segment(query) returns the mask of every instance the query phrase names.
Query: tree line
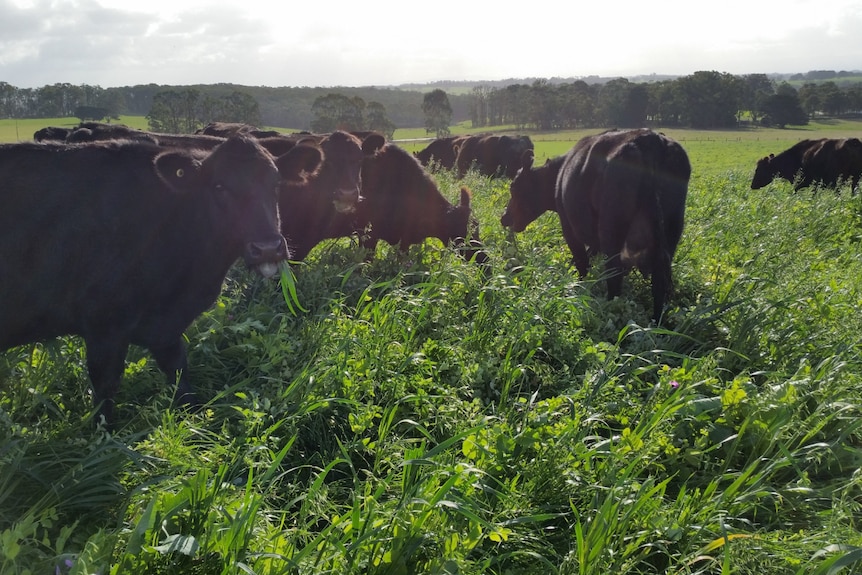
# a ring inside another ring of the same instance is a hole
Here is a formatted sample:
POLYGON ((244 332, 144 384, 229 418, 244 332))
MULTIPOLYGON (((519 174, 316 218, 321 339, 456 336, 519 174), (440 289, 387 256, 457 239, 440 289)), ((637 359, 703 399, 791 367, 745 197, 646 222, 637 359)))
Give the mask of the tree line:
MULTIPOLYGON (((177 104, 177 95, 163 96, 164 92, 178 94, 185 98, 190 93, 196 93, 196 104, 200 106, 204 102, 225 102, 238 92, 248 96, 257 103, 259 120, 262 125, 302 130, 310 130, 321 109, 320 100, 333 102, 329 95, 336 94, 336 108, 345 100, 360 105, 364 104, 363 113, 368 114, 373 121, 380 108, 385 109, 387 118, 397 127, 418 127, 423 125, 424 119, 422 108, 423 92, 419 90, 404 90, 396 88, 360 87, 282 87, 246 86, 231 84, 221 84, 178 86, 151 84, 105 88, 96 86, 61 83, 35 88, 18 88, 5 82, 0 82, 0 118, 47 118, 78 117, 75 112, 82 106, 106 109, 105 118, 114 118, 122 115, 149 116, 156 106, 167 103, 177 104)), ((457 122, 468 119, 470 95, 449 94, 453 112, 453 120, 457 122)))
POLYGON ((470 121, 474 127, 512 124, 518 128, 543 130, 657 125, 710 129, 736 127, 742 122, 778 126, 803 124, 818 114, 833 116, 862 112, 862 82, 807 81, 798 86, 759 73, 741 76, 704 70, 690 75, 656 81, 634 82, 621 77, 597 83, 583 80, 534 79, 529 83, 475 83, 469 88, 448 93, 430 109, 427 104, 428 89, 324 87, 269 87, 226 84, 171 86, 152 84, 113 88, 63 83, 34 88, 19 88, 0 81, 0 118, 73 117, 84 119, 117 118, 120 114, 149 116, 155 128, 166 131, 187 131, 191 125, 213 120, 246 121, 257 125, 328 132, 333 126, 359 125, 388 133, 397 128, 425 127, 431 131, 446 133, 438 118, 429 121, 429 115, 443 108, 452 123, 470 121))
POLYGON ((787 82, 776 82, 763 73, 738 76, 725 73, 703 71, 674 79, 645 83, 635 83, 623 78, 614 79, 601 84, 589 84, 583 81, 555 84, 545 80, 536 80, 529 84, 512 84, 502 88, 490 88, 481 85, 473 87, 470 113, 473 126, 513 124, 519 128, 544 130, 613 127, 637 127, 649 125, 716 129, 736 127, 745 122, 767 126, 804 125, 811 118, 819 114, 831 116, 862 112, 862 82, 839 87, 834 81, 804 83, 799 89, 787 82))

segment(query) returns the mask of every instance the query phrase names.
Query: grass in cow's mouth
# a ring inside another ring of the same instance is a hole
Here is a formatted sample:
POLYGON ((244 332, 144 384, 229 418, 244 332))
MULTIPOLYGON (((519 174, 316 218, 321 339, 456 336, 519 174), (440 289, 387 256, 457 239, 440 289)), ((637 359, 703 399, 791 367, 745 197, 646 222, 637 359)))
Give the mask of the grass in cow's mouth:
POLYGON ((309 311, 300 304, 298 297, 296 287, 296 278, 290 266, 290 262, 286 261, 279 262, 280 282, 285 303, 292 314, 297 316, 296 308, 303 312, 309 311))

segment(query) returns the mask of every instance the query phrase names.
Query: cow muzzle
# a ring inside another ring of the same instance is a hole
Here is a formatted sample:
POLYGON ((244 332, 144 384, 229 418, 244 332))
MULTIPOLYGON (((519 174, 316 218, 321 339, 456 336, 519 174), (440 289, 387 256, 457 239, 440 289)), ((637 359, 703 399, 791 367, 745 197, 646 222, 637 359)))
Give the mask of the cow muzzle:
POLYGON ((335 191, 333 198, 333 205, 337 213, 354 213, 360 198, 360 193, 354 189, 342 190, 335 191))
POLYGON ((500 220, 501 225, 505 228, 509 229, 511 232, 518 233, 522 232, 526 228, 526 224, 520 221, 516 221, 515 217, 510 211, 506 211, 503 215, 500 220))
POLYGON ((249 242, 246 246, 244 258, 248 266, 255 269, 262 276, 266 278, 272 277, 278 270, 278 263, 288 258, 288 252, 286 242, 280 235, 278 238, 264 241, 257 241, 249 242))

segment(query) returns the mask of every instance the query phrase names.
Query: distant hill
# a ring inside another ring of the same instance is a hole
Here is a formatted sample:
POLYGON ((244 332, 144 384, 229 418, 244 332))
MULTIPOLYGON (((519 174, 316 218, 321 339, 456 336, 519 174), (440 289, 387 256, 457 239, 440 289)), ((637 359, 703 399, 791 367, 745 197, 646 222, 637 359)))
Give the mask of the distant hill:
MULTIPOLYGON (((555 84, 572 83, 576 81, 583 81, 589 84, 601 84, 622 77, 634 83, 650 83, 676 79, 682 75, 654 74, 627 76, 599 76, 595 75, 579 77, 555 77, 549 78, 535 77, 513 78, 497 80, 473 80, 441 81, 429 83, 408 83, 395 86, 399 90, 426 92, 436 89, 441 89, 450 94, 468 94, 477 86, 487 86, 493 88, 503 88, 515 84, 522 84, 529 85, 538 80, 549 82, 555 84)), ((769 78, 778 82, 786 81, 794 83, 833 81, 840 85, 846 83, 854 83, 862 81, 862 70, 845 71, 823 70, 816 70, 803 73, 765 73, 769 78)))

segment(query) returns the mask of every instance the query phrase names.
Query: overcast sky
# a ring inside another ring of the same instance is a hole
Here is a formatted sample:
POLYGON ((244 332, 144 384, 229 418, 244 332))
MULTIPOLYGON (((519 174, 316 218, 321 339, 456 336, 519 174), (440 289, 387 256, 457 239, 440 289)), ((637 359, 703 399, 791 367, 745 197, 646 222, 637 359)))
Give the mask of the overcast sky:
POLYGON ((22 88, 58 83, 87 84, 108 87, 151 83, 176 85, 226 83, 273 86, 381 86, 447 80, 498 80, 533 77, 626 76, 657 73, 683 75, 706 69, 734 74, 804 72, 817 69, 862 70, 862 0, 727 0, 707 3, 696 0, 566 0, 519 2, 466 0, 330 1, 299 0, 0 0, 0 81, 22 88))

